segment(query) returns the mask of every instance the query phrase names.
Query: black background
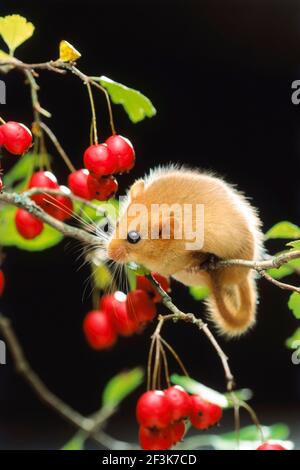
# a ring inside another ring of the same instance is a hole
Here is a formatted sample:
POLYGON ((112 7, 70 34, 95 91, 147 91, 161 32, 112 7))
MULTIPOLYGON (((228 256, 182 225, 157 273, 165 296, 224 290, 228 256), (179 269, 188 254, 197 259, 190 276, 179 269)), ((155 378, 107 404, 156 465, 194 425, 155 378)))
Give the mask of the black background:
MULTIPOLYGON (((57 57, 59 40, 66 39, 83 53, 78 67, 90 75, 103 74, 145 93, 157 107, 158 115, 134 126, 118 106, 114 108, 117 130, 131 139, 136 149, 137 162, 133 172, 119 179, 120 192, 151 167, 171 161, 212 169, 234 183, 250 197, 259 209, 265 230, 282 218, 299 223, 300 203, 299 182, 300 108, 291 103, 291 82, 300 78, 300 6, 298 1, 202 1, 93 1, 77 2, 61 1, 25 2, 8 0, 1 2, 1 15, 19 12, 35 24, 36 30, 32 39, 18 49, 17 54, 24 61, 35 62, 57 57)), ((142 335, 120 340, 112 351, 96 353, 86 345, 81 328, 82 320, 92 303, 88 294, 83 297, 84 283, 89 273, 87 266, 79 270, 78 245, 67 241, 46 252, 33 254, 8 248, 4 268, 8 282, 1 310, 12 319, 31 364, 52 390, 82 413, 89 413, 99 407, 102 388, 110 376, 125 368, 146 363, 151 327, 142 335)), ((261 280, 259 286, 261 297, 257 325, 252 332, 237 341, 220 340, 229 356, 239 387, 250 387, 256 393, 254 402, 264 415, 276 422, 298 406, 300 391, 299 368, 293 364, 283 341, 298 327, 296 321, 286 307, 288 294, 261 280)), ((44 72, 40 78, 42 105, 53 113, 51 125, 77 167, 81 167, 83 150, 89 145, 90 110, 86 91, 78 79, 44 72)), ((0 368, 0 413, 4 421, 1 446, 24 446, 29 422, 36 442, 46 433, 43 422, 51 419, 55 428, 55 446, 63 442, 65 429, 54 413, 45 409, 25 383, 15 375, 9 357, 7 366, 0 368)), ((205 339, 191 327, 182 328, 169 326, 166 335, 187 364, 192 376, 213 387, 224 389, 223 373, 218 359, 205 339)), ((16 71, 5 77, 7 86, 7 105, 0 111, 5 118, 31 123, 30 92, 23 86, 23 77, 16 71)), ((183 309, 203 312, 203 307, 190 299, 185 289, 174 284, 174 299, 183 309)), ((100 94, 96 99, 100 133, 104 138, 110 134, 104 98, 100 94)), ((133 415, 135 396, 113 421, 116 435, 120 422, 135 427, 133 415)), ((61 183, 66 182, 67 172, 49 143, 49 148, 55 156, 53 167, 61 183)), ((269 243, 268 248, 272 253, 281 248, 283 244, 269 243)))

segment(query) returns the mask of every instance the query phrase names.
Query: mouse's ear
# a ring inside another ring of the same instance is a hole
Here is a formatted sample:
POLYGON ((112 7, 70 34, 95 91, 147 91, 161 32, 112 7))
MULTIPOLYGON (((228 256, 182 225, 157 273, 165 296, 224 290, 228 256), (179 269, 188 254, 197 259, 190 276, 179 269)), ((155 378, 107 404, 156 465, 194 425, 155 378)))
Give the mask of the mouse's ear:
POLYGON ((140 179, 139 179, 131 186, 130 191, 130 196, 131 200, 134 200, 144 192, 145 183, 144 180, 140 179))

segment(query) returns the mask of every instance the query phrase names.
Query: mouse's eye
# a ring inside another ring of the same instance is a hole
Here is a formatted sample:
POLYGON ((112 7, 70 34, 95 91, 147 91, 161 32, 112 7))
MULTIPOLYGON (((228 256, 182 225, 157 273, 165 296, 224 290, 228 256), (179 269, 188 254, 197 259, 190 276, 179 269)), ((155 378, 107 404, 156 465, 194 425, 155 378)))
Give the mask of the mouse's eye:
POLYGON ((136 231, 129 231, 127 235, 127 241, 132 244, 138 243, 141 239, 141 238, 140 234, 136 231))

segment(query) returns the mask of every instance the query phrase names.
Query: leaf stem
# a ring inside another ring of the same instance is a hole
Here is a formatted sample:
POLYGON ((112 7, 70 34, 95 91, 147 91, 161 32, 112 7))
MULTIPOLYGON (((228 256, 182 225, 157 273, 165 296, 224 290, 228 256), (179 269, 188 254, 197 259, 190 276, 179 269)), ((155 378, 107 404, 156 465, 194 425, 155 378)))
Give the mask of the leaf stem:
POLYGON ((98 144, 97 124, 96 117, 95 106, 92 91, 91 86, 89 81, 86 81, 85 83, 87 87, 89 97, 90 101, 92 116, 93 136, 93 142, 91 143, 98 144))

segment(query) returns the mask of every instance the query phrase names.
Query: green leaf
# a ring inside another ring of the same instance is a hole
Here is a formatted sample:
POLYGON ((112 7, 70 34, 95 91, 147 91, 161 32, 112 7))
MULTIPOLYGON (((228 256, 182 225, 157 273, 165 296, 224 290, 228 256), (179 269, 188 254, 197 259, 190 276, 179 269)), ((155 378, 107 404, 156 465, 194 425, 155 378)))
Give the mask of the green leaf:
MULTIPOLYGON (((36 154, 32 153, 28 153, 20 157, 12 168, 4 175, 3 180, 6 187, 10 187, 14 185, 17 181, 21 183, 19 185, 14 187, 14 190, 17 191, 24 189, 34 170, 39 167, 39 160, 40 156, 36 154), (18 187, 21 186, 21 189, 18 187)), ((48 162, 49 160, 49 156, 47 156, 48 162)))
POLYGON ((300 250, 300 240, 295 240, 297 241, 294 241, 287 243, 287 246, 291 246, 293 249, 300 250))
MULTIPOLYGON (((186 438, 177 448, 180 450, 194 450, 203 447, 212 447, 216 450, 229 450, 236 449, 236 441, 237 437, 235 432, 227 432, 229 433, 217 434, 219 435, 209 434, 205 435, 201 434, 186 438)), ((262 426, 262 430, 266 441, 268 440, 283 441, 282 445, 287 448, 290 448, 292 444, 290 441, 285 441, 289 435, 289 427, 282 423, 278 423, 270 426, 262 426)), ((252 450, 258 446, 260 442, 260 437, 256 426, 252 425, 240 429, 239 436, 240 448, 252 450)))
POLYGON ((269 229, 265 235, 265 240, 272 239, 295 239, 300 237, 300 228, 294 224, 290 222, 286 221, 283 221, 276 224, 271 228, 269 229))
POLYGON ((86 438, 86 436, 82 433, 78 432, 60 449, 63 450, 83 450, 86 438))
POLYGON ((106 88, 112 100, 116 104, 121 104, 124 108, 132 122, 136 123, 142 120, 146 117, 151 117, 156 114, 156 110, 150 100, 144 95, 137 90, 129 88, 122 84, 114 81, 104 76, 99 77, 101 78, 92 77, 100 81, 101 85, 106 88))
POLYGON ((7 45, 9 49, 11 55, 13 55, 15 49, 31 37, 33 33, 35 28, 33 24, 27 21, 27 19, 19 15, 13 14, 15 15, 9 15, 4 17, 0 17, 0 33, 3 39, 7 45))
POLYGON ((45 224, 42 233, 32 240, 25 240, 17 231, 15 225, 15 220, 16 208, 10 206, 6 206, 0 210, 0 245, 5 246, 14 246, 29 251, 41 251, 56 245, 63 239, 63 235, 53 228, 45 224))
POLYGON ((296 292, 293 292, 290 297, 288 302, 288 306, 291 311, 293 312, 294 316, 298 319, 300 319, 300 294, 296 292))
MULTIPOLYGON (((280 440, 287 439, 289 435, 289 430, 288 426, 282 423, 278 423, 271 426, 263 426, 263 432, 265 440, 271 440, 269 439, 280 440)), ((255 441, 259 439, 258 430, 256 426, 252 425, 241 428, 239 435, 241 440, 251 441, 255 441)), ((222 439, 231 440, 236 440, 236 432, 228 432, 221 435, 222 439)))
POLYGON ((299 347, 300 337, 300 326, 293 334, 293 335, 288 338, 285 343, 287 347, 291 349, 295 349, 299 347))
POLYGON ((191 295, 195 300, 200 301, 205 299, 209 294, 209 288, 206 286, 192 286, 188 288, 191 295))
POLYGON ((112 276, 110 271, 106 265, 102 263, 98 264, 93 264, 93 268, 92 269, 93 273, 93 277, 94 283, 96 288, 102 290, 106 289, 111 283, 112 279, 112 276))
POLYGON ((102 399, 103 406, 109 408, 114 408, 140 385, 143 381, 144 373, 141 368, 136 368, 129 371, 124 372, 120 373, 112 378, 107 384, 103 392, 102 399))
POLYGON ((274 268, 267 270, 267 273, 275 279, 281 279, 293 273, 294 271, 294 269, 290 266, 288 264, 284 264, 286 265, 283 265, 279 268, 278 269, 274 268))
MULTIPOLYGON (((171 374, 171 382, 177 385, 181 385, 188 393, 195 394, 199 394, 205 400, 217 404, 223 408, 232 408, 232 401, 229 394, 223 394, 204 385, 189 377, 175 374, 171 374)), ((240 390, 236 390, 235 393, 236 397, 243 401, 249 400, 252 396, 251 390, 247 389, 242 389, 240 390)))
POLYGON ((84 222, 88 222, 100 221, 104 218, 103 213, 104 211, 111 220, 115 220, 118 218, 119 208, 119 202, 113 198, 107 201, 99 201, 95 200, 91 201, 95 207, 97 205, 98 211, 85 204, 77 201, 73 203, 74 207, 74 212, 80 216, 84 222))

